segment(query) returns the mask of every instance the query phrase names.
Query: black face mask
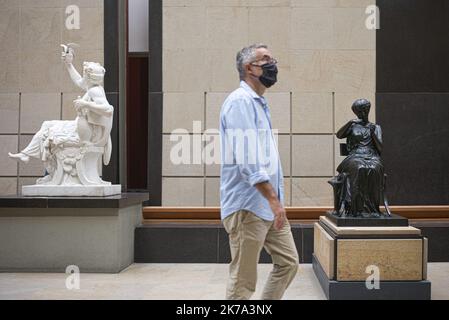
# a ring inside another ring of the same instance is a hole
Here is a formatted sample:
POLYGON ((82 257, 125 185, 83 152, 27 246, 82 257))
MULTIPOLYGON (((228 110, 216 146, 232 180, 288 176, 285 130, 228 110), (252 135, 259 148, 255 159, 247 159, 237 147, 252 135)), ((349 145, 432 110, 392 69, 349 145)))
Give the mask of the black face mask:
POLYGON ((278 71, 277 65, 273 63, 268 63, 261 66, 263 73, 259 78, 260 82, 267 88, 269 88, 273 86, 277 81, 277 77, 278 71))

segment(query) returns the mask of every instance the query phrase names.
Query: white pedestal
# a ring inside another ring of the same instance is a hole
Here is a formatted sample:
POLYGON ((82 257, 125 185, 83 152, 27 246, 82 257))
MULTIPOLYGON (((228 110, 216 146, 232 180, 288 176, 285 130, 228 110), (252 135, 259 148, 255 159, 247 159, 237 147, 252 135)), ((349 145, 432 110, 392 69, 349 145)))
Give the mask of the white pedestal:
POLYGON ((80 197, 72 198, 60 197, 56 198, 42 197, 0 197, 0 273, 5 272, 13 273, 26 272, 65 273, 68 266, 74 265, 79 267, 81 273, 119 273, 134 262, 134 248, 135 230, 142 222, 142 202, 149 200, 148 193, 137 193, 106 197, 80 197))
POLYGON ((120 195, 122 191, 121 185, 111 185, 107 186, 103 185, 93 186, 58 186, 36 185, 29 186, 22 186, 22 196, 45 197, 104 197, 116 195, 120 195))

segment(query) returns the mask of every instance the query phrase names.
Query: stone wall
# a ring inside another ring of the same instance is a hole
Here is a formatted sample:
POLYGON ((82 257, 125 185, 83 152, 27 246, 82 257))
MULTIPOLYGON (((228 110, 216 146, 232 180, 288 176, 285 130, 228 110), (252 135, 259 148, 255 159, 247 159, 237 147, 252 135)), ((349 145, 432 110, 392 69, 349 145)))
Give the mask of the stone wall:
POLYGON ((236 52, 248 44, 262 42, 268 45, 280 65, 279 83, 266 96, 270 104, 274 127, 280 130, 279 145, 285 176, 287 205, 298 206, 332 205, 332 192, 327 180, 334 175, 335 169, 342 159, 339 155, 339 143, 333 135, 347 120, 355 118, 349 107, 355 99, 363 97, 372 100, 371 121, 375 116, 375 64, 376 54, 375 31, 365 28, 366 8, 373 0, 163 0, 163 79, 164 101, 163 206, 219 206, 219 166, 193 165, 173 166, 170 161, 170 149, 177 142, 170 142, 170 134, 174 129, 183 128, 192 133, 194 121, 202 121, 202 130, 219 127, 219 110, 226 96, 240 85, 235 67, 236 52))

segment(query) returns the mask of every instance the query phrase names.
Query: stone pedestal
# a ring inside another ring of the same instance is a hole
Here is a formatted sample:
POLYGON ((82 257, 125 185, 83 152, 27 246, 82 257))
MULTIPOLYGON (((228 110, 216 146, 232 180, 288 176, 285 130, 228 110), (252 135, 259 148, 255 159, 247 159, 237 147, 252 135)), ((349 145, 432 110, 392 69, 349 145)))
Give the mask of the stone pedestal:
MULTIPOLYGON (((430 299, 430 283, 427 279, 427 239, 422 236, 420 230, 409 226, 377 226, 371 227, 351 226, 339 227, 342 223, 335 222, 328 217, 320 217, 320 221, 314 225, 314 247, 313 264, 314 270, 328 299, 332 300, 349 299, 430 299), (379 289, 370 289, 373 279, 372 273, 374 269, 379 271, 379 289)), ((397 223, 401 218, 395 218, 393 223, 397 223)), ((347 225, 347 221, 342 224, 347 225)))
POLYGON ((61 198, 0 197, 0 272, 41 272, 62 273, 66 272, 66 268, 73 265, 78 267, 81 273, 118 273, 134 262, 134 235, 136 227, 142 223, 142 202, 148 200, 148 193, 143 194, 123 194, 116 196, 96 198, 77 197, 61 198))
POLYGON ((121 185, 99 185, 81 186, 83 185, 75 186, 62 186, 40 185, 32 185, 28 186, 22 186, 22 195, 29 197, 106 197, 116 195, 120 195, 122 191, 121 185))

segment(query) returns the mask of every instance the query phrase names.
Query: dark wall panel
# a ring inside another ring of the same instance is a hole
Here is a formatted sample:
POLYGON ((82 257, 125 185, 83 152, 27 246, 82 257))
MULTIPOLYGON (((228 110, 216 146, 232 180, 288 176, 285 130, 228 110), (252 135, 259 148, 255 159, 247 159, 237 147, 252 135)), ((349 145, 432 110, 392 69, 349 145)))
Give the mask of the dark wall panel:
POLYGON ((162 205, 162 152, 163 96, 163 85, 162 62, 163 57, 162 42, 162 24, 163 11, 162 0, 151 0, 149 3, 149 48, 150 52, 149 69, 149 83, 148 134, 148 177, 147 179, 150 192, 150 201, 145 205, 158 206, 162 205))
POLYGON ((448 39, 449 31, 449 0, 376 0, 380 10, 380 29, 377 33, 377 92, 449 92, 449 43, 448 39))
POLYGON ((389 177, 387 188, 390 201, 396 205, 438 205, 449 204, 449 94, 377 94, 377 121, 382 125, 385 143, 383 157, 385 166, 389 177))
POLYGON ((104 86, 109 103, 114 106, 114 119, 111 137, 113 148, 110 164, 103 167, 103 179, 118 185, 120 182, 119 169, 120 165, 119 161, 120 157, 119 128, 119 112, 120 108, 119 103, 119 53, 118 30, 118 1, 104 0, 104 63, 106 71, 104 86))
POLYGON ((383 157, 389 178, 387 188, 391 204, 399 205, 440 205, 449 204, 449 131, 448 127, 449 115, 449 1, 443 0, 377 0, 380 11, 380 29, 377 33, 377 84, 376 105, 377 121, 383 127, 385 148, 383 157))
POLYGON ((148 78, 149 80, 148 71, 148 57, 128 57, 127 70, 127 97, 126 120, 127 124, 126 129, 127 133, 126 137, 127 143, 127 182, 128 190, 147 190, 148 138, 148 78))

